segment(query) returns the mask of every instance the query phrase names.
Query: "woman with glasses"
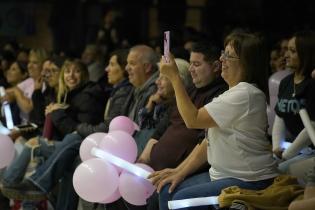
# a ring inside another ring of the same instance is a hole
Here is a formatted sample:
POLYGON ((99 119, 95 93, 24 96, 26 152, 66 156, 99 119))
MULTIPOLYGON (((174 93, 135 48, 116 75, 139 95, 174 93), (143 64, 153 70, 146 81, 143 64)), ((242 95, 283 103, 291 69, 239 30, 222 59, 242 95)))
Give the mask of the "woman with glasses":
MULTIPOLYGON (((222 65, 222 77, 227 82, 229 89, 211 102, 198 110, 191 102, 186 92, 173 59, 167 64, 162 58, 160 72, 169 78, 175 90, 177 105, 181 115, 185 122, 187 127, 192 128, 208 129, 206 138, 200 145, 198 150, 191 154, 178 169, 176 173, 168 174, 161 172, 154 173, 150 177, 158 189, 160 202, 160 210, 168 209, 167 201, 219 195, 222 189, 231 186, 237 186, 247 189, 259 190, 267 187, 273 182, 273 178, 277 176, 277 166, 270 149, 270 144, 266 137, 267 126, 266 103, 265 90, 266 92, 268 63, 262 40, 253 34, 239 33, 232 33, 225 40, 225 49, 220 58, 222 65), (198 174, 186 179, 184 179, 208 162, 211 166, 209 172, 198 174)), ((208 209, 208 207, 197 207, 197 209, 208 209)))

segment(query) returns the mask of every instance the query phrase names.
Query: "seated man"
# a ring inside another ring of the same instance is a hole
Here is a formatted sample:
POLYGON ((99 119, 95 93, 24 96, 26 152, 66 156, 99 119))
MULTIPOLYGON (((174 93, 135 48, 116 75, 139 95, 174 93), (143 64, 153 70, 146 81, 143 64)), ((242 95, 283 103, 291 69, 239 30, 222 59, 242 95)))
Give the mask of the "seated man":
MULTIPOLYGON (((193 149, 204 136, 204 131, 199 129, 189 129, 187 128, 178 111, 176 104, 174 102, 169 122, 167 124, 161 123, 158 128, 152 139, 150 139, 144 151, 141 155, 139 159, 142 162, 149 164, 155 170, 159 170, 170 167, 175 167, 190 154, 193 149)), ((197 43, 193 45, 190 57, 190 66, 189 70, 195 87, 192 87, 189 94, 193 101, 199 108, 226 90, 227 87, 220 75, 220 63, 218 60, 220 54, 218 48, 212 45, 205 43, 197 43)))

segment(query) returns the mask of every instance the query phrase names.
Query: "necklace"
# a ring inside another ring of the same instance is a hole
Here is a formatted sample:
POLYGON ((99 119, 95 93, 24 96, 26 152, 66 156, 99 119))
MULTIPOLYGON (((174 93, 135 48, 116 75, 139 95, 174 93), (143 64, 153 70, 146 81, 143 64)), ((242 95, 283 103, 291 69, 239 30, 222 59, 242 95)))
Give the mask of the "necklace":
POLYGON ((296 94, 296 89, 294 81, 293 84, 293 90, 292 97, 294 98, 296 94))

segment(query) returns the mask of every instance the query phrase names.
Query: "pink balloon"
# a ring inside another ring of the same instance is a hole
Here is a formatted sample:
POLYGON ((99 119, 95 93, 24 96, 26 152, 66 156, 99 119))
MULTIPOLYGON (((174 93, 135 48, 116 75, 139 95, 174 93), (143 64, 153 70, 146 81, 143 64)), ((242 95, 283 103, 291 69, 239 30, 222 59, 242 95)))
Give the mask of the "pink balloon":
POLYGON ((4 168, 11 164, 11 163, 13 160, 15 155, 15 151, 13 142, 10 137, 6 135, 0 134, 0 169, 4 168))
POLYGON ((136 161, 137 155, 137 146, 135 141, 131 135, 123 131, 117 131, 119 130, 110 132, 104 137, 99 146, 99 148, 116 156, 132 163, 136 161))
MULTIPOLYGON (((124 200, 131 204, 140 206, 146 204, 146 200, 152 195, 155 190, 155 188, 151 183, 151 182, 138 176, 132 174, 126 171, 123 171, 120 176, 119 185, 119 189, 120 193, 124 200)), ((144 164, 141 164, 137 163, 138 166, 148 171, 153 172, 152 168, 144 164)))
POLYGON ((74 188, 78 195, 85 200, 91 202, 100 202, 104 200, 109 199, 117 189, 119 181, 119 177, 117 172, 113 166, 107 162, 101 159, 95 158, 94 159, 90 159, 80 164, 76 169, 73 176, 73 182, 74 188))
POLYGON ((94 147, 98 147, 101 141, 107 134, 106 133, 96 132, 98 133, 94 133, 86 137, 83 141, 80 146, 80 150, 79 153, 82 161, 89 160, 87 159, 95 158, 95 157, 91 155, 91 149, 94 147))
POLYGON ((118 116, 111 120, 109 127, 109 132, 115 131, 118 130, 124 131, 130 134, 131 135, 133 135, 134 131, 139 129, 138 125, 132 121, 132 120, 125 116, 118 116))
POLYGON ((117 201, 121 196, 118 187, 117 190, 111 195, 112 196, 100 202, 101 203, 107 204, 110 203, 117 201))

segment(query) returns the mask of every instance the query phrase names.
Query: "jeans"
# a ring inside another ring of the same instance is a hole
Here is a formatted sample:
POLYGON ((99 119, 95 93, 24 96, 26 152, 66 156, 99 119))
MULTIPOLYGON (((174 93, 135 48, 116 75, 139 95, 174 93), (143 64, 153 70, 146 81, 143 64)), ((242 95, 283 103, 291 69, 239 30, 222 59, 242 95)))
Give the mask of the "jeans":
POLYGON ((2 183, 5 185, 12 185, 17 184, 22 181, 26 171, 28 165, 31 159, 31 148, 27 147, 24 147, 24 148, 19 156, 15 158, 11 165, 7 167, 4 173, 3 172, 2 183))
POLYGON ((147 200, 147 210, 159 210, 159 194, 155 191, 147 200))
MULTIPOLYGON (((13 185, 17 184, 22 181, 24 177, 31 159, 32 148, 28 146, 23 146, 21 151, 18 156, 14 159, 13 163, 7 168, 3 175, 3 178, 2 182, 7 185, 13 185)), ((40 146, 34 149, 34 157, 38 157, 47 158, 52 154, 55 148, 55 146, 59 144, 59 142, 56 142, 53 144, 48 143, 44 138, 40 137, 38 137, 38 141, 40 146)), ((37 210, 36 206, 37 202, 29 201, 22 201, 22 206, 24 210, 37 210)))
POLYGON ((300 154, 292 158, 280 163, 278 167, 281 173, 288 174, 292 175, 297 177, 300 185, 305 186, 306 184, 306 174, 308 171, 310 166, 309 163, 314 162, 311 160, 315 157, 315 153, 313 150, 311 153, 307 154, 300 154), (306 164, 307 160, 312 161, 306 164))
MULTIPOLYGON (((218 196, 221 192, 222 189, 232 186, 237 186, 245 189, 258 190, 264 189, 273 183, 273 179, 264 180, 258 181, 248 182, 233 178, 227 178, 214 181, 210 181, 210 177, 208 172, 203 172, 205 173, 198 174, 189 178, 185 180, 170 194, 168 193, 169 185, 165 186, 160 193, 160 210, 168 210, 168 200, 177 200, 193 198, 214 196, 218 196)), ((209 208, 206 206, 199 206, 201 207, 187 208, 181 208, 184 209, 194 209, 203 210, 203 209, 207 210, 209 208)))
POLYGON ((290 173, 290 169, 289 171, 291 165, 297 162, 308 159, 314 157, 315 157, 315 153, 314 152, 310 154, 301 154, 294 157, 285 161, 280 163, 278 167, 278 169, 283 173, 288 174, 290 173))
POLYGON ((82 138, 79 134, 68 134, 56 147, 53 153, 36 171, 33 175, 28 178, 34 184, 45 193, 49 193, 64 175, 64 172, 69 168, 70 168, 78 154, 82 138))
POLYGON ((138 156, 141 155, 148 141, 151 137, 153 134, 155 130, 156 129, 150 129, 144 128, 146 129, 143 129, 135 133, 134 138, 136 142, 138 150, 138 156))
POLYGON ((71 167, 67 170, 65 172, 63 177, 60 181, 59 187, 58 190, 57 200, 55 209, 58 210, 64 210, 77 209, 78 202, 79 198, 74 189, 72 180, 73 178, 73 174, 76 168, 81 162, 81 160, 79 156, 77 156, 74 162, 71 167))
POLYGON ((53 153, 36 171, 32 176, 28 177, 29 182, 30 181, 45 193, 49 193, 57 183, 62 182, 56 205, 56 209, 60 210, 63 209, 71 209, 67 206, 76 206, 77 198, 73 189, 72 182, 72 178, 74 169, 77 164, 75 161, 79 153, 79 149, 82 141, 82 137, 77 134, 68 134, 56 147, 53 153), (60 203, 64 201, 66 203, 60 203))
MULTIPOLYGON (((25 175, 26 171, 31 159, 31 155, 32 149, 28 146, 24 146, 23 149, 19 155, 20 156, 17 156, 9 167, 7 167, 3 175, 3 179, 2 182, 6 185, 12 185, 17 184, 22 181, 25 175)), ((60 142, 55 142, 54 144, 50 144, 46 142, 43 138, 40 137, 38 138, 40 146, 35 149, 34 151, 34 155, 35 157, 39 157, 48 158, 53 152, 55 148, 59 143, 60 142)))

